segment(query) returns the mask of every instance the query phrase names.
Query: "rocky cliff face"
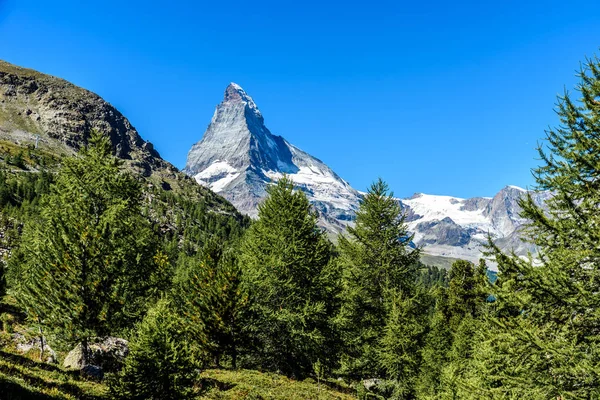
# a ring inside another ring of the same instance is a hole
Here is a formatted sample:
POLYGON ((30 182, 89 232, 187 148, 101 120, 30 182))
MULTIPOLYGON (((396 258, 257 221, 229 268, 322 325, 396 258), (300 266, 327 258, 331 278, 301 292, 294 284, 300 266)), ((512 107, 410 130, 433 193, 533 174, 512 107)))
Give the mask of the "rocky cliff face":
POLYGON ((177 171, 172 165, 164 161, 150 143, 143 140, 136 130, 120 112, 96 94, 76 86, 64 80, 0 61, 0 140, 6 140, 22 145, 37 145, 57 153, 71 154, 86 144, 92 129, 109 134, 116 154, 127 162, 129 166, 143 175, 148 176, 157 170, 172 175, 177 171))
POLYGON ((321 225, 332 232, 339 232, 352 220, 361 195, 321 161, 292 145, 280 136, 273 135, 266 127, 261 113, 252 98, 238 84, 232 83, 226 88, 223 101, 217 106, 213 117, 201 140, 193 146, 189 152, 184 172, 194 177, 199 183, 208 187, 227 198, 241 211, 251 216, 257 216, 257 205, 265 198, 267 186, 287 174, 301 190, 305 192, 311 202, 319 212, 321 225))

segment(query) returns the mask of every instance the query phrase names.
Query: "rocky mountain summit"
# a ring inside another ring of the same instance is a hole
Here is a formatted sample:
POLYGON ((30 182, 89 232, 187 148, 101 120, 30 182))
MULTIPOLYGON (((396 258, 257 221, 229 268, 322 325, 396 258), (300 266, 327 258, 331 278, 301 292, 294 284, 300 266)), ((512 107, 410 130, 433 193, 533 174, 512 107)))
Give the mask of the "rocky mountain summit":
POLYGON ((201 140, 193 146, 189 152, 184 172, 194 177, 197 182, 210 188, 225 197, 242 212, 252 216, 257 216, 257 206, 266 195, 267 186, 287 174, 301 190, 306 193, 310 201, 319 212, 321 225, 331 232, 340 232, 353 218, 359 204, 360 194, 321 161, 286 141, 283 137, 272 134, 265 125, 263 116, 253 100, 239 85, 232 83, 226 88, 223 101, 217 106, 212 119, 201 140))

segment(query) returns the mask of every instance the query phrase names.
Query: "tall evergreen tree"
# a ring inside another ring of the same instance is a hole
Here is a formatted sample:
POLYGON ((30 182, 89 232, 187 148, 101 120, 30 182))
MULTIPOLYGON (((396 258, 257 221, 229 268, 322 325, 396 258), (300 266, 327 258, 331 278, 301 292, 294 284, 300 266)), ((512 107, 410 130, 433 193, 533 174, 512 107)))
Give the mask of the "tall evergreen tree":
POLYGON ((123 369, 109 380, 110 391, 114 398, 130 400, 176 400, 196 397, 193 392, 193 383, 197 378, 201 350, 197 348, 187 339, 185 322, 176 309, 168 299, 163 298, 151 309, 136 329, 135 334, 130 344, 130 352, 126 359, 123 369))
MULTIPOLYGON (((356 217, 355 227, 349 227, 347 236, 341 235, 338 240, 343 272, 343 300, 338 322, 344 336, 343 372, 355 377, 370 376, 385 376, 387 367, 382 364, 380 340, 388 323, 389 335, 395 335, 399 324, 411 324, 417 322, 411 319, 415 314, 399 309, 416 301, 415 283, 418 277, 419 259, 419 249, 409 249, 412 238, 406 229, 405 216, 399 203, 389 191, 386 183, 380 179, 372 185, 362 201, 356 217), (404 303, 398 299, 409 301, 404 303)), ((401 355, 394 353, 396 358, 401 355)))
POLYGON ((559 98, 557 111, 561 125, 547 131, 545 145, 539 149, 542 165, 534 170, 538 190, 550 190, 554 195, 546 204, 547 210, 536 205, 532 196, 528 195, 521 200, 522 216, 530 221, 527 230, 529 240, 538 246, 539 252, 534 259, 523 259, 511 254, 505 254, 494 246, 499 271, 496 298, 497 316, 491 320, 476 360, 474 372, 469 378, 471 382, 477 381, 468 393, 491 398, 596 398, 600 396, 600 298, 597 294, 600 290, 600 187, 600 65, 598 58, 593 58, 586 63, 579 74, 580 82, 577 88, 581 98, 574 100, 569 93, 559 98))
POLYGON ((378 363, 385 373, 385 377, 391 380, 393 389, 390 398, 397 399, 411 399, 416 397, 416 385, 422 361, 421 352, 427 328, 428 318, 426 297, 424 293, 419 292, 411 296, 400 290, 388 294, 386 302, 387 306, 386 319, 381 338, 377 344, 378 363))
POLYGON ((90 337, 107 335, 114 333, 140 319, 146 308, 146 295, 163 278, 161 267, 166 267, 166 260, 160 254, 156 254, 151 227, 140 211, 141 197, 141 186, 132 176, 121 171, 119 161, 111 155, 111 146, 107 137, 94 132, 87 148, 77 157, 66 159, 49 194, 43 197, 39 219, 25 225, 21 247, 23 263, 16 291, 17 298, 31 319, 54 331, 67 343, 82 342, 85 354, 87 350, 87 341, 90 337))
POLYGON ((330 366, 335 358, 335 333, 330 324, 330 316, 336 313, 338 280, 337 271, 332 259, 332 246, 321 229, 316 225, 317 217, 303 192, 294 190, 293 182, 284 176, 279 182, 269 188, 269 197, 259 206, 258 219, 247 231, 241 246, 240 264, 244 271, 243 279, 249 293, 252 316, 250 327, 251 336, 255 339, 258 352, 255 356, 261 366, 296 376, 312 374, 313 365, 318 362, 324 366, 330 366))
POLYGON ((449 286, 447 291, 448 301, 447 315, 452 329, 455 329, 466 316, 475 318, 479 316, 488 296, 486 289, 487 283, 487 268, 483 259, 477 267, 473 263, 463 260, 457 260, 452 265, 449 274, 449 286))
POLYGON ((417 398, 436 398, 442 391, 441 376, 444 366, 448 363, 449 355, 449 351, 452 345, 452 331, 450 328, 448 320, 448 300, 447 289, 443 287, 434 288, 432 295, 434 299, 434 305, 429 321, 428 331, 421 352, 421 364, 418 379, 416 385, 417 398))
POLYGON ((435 398, 443 394, 451 398, 456 391, 456 382, 463 373, 465 364, 472 358, 473 348, 479 344, 474 336, 480 325, 479 319, 485 313, 488 294, 487 271, 485 261, 481 260, 478 266, 464 260, 457 260, 452 265, 448 274, 449 280, 448 288, 438 290, 436 294, 436 305, 431 319, 425 345, 422 351, 423 359, 418 386, 419 395, 423 398, 435 398))
POLYGON ((245 343, 243 328, 249 301, 246 289, 242 284, 242 273, 233 249, 222 250, 221 246, 211 241, 199 255, 185 259, 179 267, 174 289, 179 311, 186 321, 186 328, 191 334, 190 341, 194 342, 212 356, 215 365, 219 368, 222 356, 227 356, 231 359, 231 367, 236 368, 238 355, 241 348, 245 343))

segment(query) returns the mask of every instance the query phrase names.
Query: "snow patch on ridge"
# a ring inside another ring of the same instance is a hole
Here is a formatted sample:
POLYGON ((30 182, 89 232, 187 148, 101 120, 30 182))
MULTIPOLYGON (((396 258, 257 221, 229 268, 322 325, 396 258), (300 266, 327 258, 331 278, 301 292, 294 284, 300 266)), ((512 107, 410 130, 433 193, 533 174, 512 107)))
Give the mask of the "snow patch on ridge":
POLYGON ((217 160, 204 170, 194 176, 195 180, 200 184, 207 187, 216 192, 222 191, 226 186, 240 175, 240 172, 225 161, 217 160))
MULTIPOLYGON (((323 171, 318 165, 311 164, 311 165, 299 167, 299 171, 295 173, 287 175, 296 185, 309 191, 309 200, 329 203, 336 208, 349 211, 356 209, 356 197, 351 195, 345 185, 334 176, 327 171, 323 171)), ((277 181, 283 177, 283 173, 276 171, 263 171, 263 173, 273 181, 277 181)))
POLYGON ((409 199, 402 200, 402 203, 409 206, 415 213, 423 216, 417 221, 422 222, 440 220, 449 217, 456 223, 460 225, 479 225, 488 223, 488 219, 483 213, 483 209, 472 211, 461 210, 466 200, 465 199, 448 196, 428 195, 422 194, 417 197, 409 199))

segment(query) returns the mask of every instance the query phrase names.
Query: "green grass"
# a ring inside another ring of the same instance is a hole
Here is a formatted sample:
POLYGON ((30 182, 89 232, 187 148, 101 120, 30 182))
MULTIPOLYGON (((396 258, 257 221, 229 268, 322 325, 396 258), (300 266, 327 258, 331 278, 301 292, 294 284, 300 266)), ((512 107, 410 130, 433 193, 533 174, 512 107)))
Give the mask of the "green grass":
POLYGON ((199 399, 271 399, 292 400, 311 399, 330 400, 339 399, 343 400, 355 399, 355 390, 344 384, 333 381, 329 381, 318 383, 312 379, 301 381, 296 381, 274 373, 268 373, 251 370, 219 370, 211 369, 201 373, 203 394, 199 399))
MULTIPOLYGON (((239 370, 235 371, 211 369, 202 372, 199 387, 201 394, 197 399, 274 399, 285 399, 294 400, 309 399, 332 400, 336 399, 343 400, 355 399, 354 389, 342 383, 327 381, 318 383, 312 379, 296 381, 274 373, 268 373, 250 370, 239 370)), ((40 399, 70 399, 93 400, 108 399, 108 389, 104 384, 83 378, 77 371, 67 371, 58 366, 34 361, 26 356, 0 349, 0 396, 1 400, 40 399)))
POLYGON ((452 263, 460 259, 456 258, 438 256, 421 253, 421 262, 426 265, 439 267, 448 270, 450 270, 452 263))
POLYGON ((35 134, 41 133, 41 129, 34 121, 29 118, 24 116, 19 110, 27 109, 26 106, 19 104, 11 104, 10 106, 4 105, 6 106, 0 108, 0 125, 11 127, 15 129, 18 129, 35 134))
MULTIPOLYGON (((33 350, 25 354, 19 352, 9 333, 2 332, 0 327, 0 400, 39 399, 73 399, 106 400, 110 398, 107 385, 81 376, 78 371, 66 370, 58 365, 39 362, 39 350, 33 350)), ((345 383, 332 380, 318 382, 311 378, 299 381, 274 373, 244 370, 207 369, 201 373, 195 385, 195 391, 198 395, 197 399, 283 399, 298 400, 302 399, 341 400, 355 399, 355 389, 345 383)), ((18 309, 13 298, 7 294, 0 302, 0 314, 7 313, 13 316, 11 320, 11 330, 25 335, 32 334, 25 324, 25 317, 18 309)), ((63 352, 58 353, 59 362, 67 354, 63 352)))
POLYGON ((93 400, 106 398, 107 389, 105 385, 88 380, 80 376, 78 372, 64 370, 58 366, 34 361, 25 356, 4 350, 0 350, 0 391, 2 400, 33 399, 86 399, 93 400))

